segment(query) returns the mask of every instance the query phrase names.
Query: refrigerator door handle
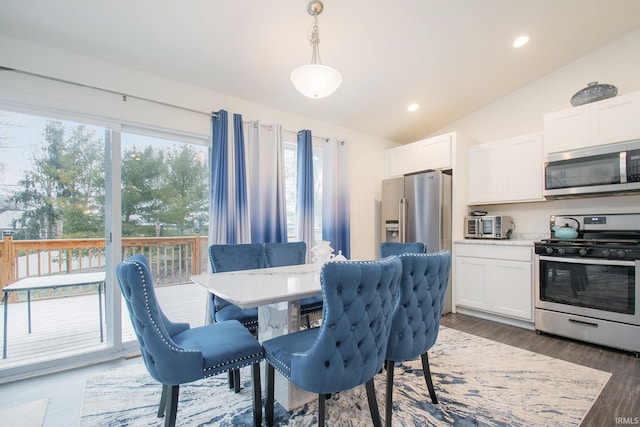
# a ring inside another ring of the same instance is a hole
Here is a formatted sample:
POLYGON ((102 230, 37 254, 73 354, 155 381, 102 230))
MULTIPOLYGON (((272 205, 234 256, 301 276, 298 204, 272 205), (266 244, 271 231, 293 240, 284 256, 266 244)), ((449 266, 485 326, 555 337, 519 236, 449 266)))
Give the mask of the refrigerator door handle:
POLYGON ((406 204, 407 202, 405 198, 401 198, 399 205, 399 242, 405 242, 406 234, 406 204))

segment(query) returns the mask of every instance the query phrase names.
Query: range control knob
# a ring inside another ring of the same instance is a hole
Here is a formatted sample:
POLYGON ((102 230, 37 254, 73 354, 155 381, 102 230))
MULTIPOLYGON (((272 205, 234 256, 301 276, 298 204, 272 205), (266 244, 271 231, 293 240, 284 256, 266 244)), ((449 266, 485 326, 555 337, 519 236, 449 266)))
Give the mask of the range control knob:
POLYGON ((618 258, 624 258, 626 257, 626 253, 625 250, 621 250, 617 251, 617 254, 618 258))
POLYGON ((603 257, 610 257, 611 255, 611 251, 607 249, 603 250, 602 253, 603 257))
POLYGON ((552 254, 553 252, 553 248, 551 247, 547 247, 546 246, 545 251, 548 254, 552 254))
POLYGON ((586 248, 581 248, 579 249, 579 253, 582 257, 583 256, 587 255, 588 251, 588 249, 586 248))
POLYGON ((566 249, 564 248, 559 248, 558 251, 559 254, 562 255, 566 253, 566 249))

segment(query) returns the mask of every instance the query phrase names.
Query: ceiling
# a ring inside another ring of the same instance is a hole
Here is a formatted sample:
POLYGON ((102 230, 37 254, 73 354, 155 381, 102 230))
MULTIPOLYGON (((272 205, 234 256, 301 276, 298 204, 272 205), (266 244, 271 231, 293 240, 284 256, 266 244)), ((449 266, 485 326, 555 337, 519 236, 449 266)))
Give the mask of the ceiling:
POLYGON ((344 83, 332 96, 317 100, 305 98, 294 89, 289 80, 290 70, 311 61, 311 48, 307 38, 313 18, 306 12, 307 0, 134 0, 89 1, 85 0, 0 0, 0 34, 59 48, 163 76, 261 104, 403 143, 420 139, 544 75, 640 27, 640 0, 418 0, 390 1, 324 0, 324 11, 319 17, 321 61, 341 71, 344 83), (513 39, 525 32, 532 40, 519 50, 511 46, 513 39), (421 108, 410 114, 406 106, 415 101, 421 108))

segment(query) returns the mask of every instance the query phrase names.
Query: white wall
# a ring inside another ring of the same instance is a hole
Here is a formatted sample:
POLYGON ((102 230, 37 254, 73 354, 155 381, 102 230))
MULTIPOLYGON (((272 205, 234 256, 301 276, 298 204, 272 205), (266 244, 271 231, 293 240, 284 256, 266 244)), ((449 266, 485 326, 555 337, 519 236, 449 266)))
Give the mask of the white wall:
MULTIPOLYGON (((617 85, 619 95, 640 91, 640 29, 620 39, 577 60, 514 92, 446 127, 434 133, 434 135, 456 130, 474 139, 479 144, 543 130, 543 114, 551 112, 571 108, 570 99, 577 91, 587 86, 590 81, 617 85)), ((516 227, 515 234, 519 237, 537 239, 540 235, 549 236, 549 215, 554 214, 576 214, 640 212, 640 195, 571 199, 531 203, 480 206, 491 213, 500 213, 514 216, 516 227)))
MULTIPOLYGON (((90 58, 0 35, 0 65, 161 101, 206 112, 222 109, 243 115, 244 120, 260 119, 263 123, 279 123, 287 130, 311 129, 315 136, 335 136, 350 142, 351 228, 351 255, 355 258, 374 258, 377 253, 378 222, 376 205, 383 177, 384 149, 397 145, 393 142, 349 129, 256 104, 244 100, 147 73, 90 58)), ((132 99, 124 103, 120 96, 43 80, 0 70, 0 108, 27 111, 37 108, 45 112, 56 111, 70 113, 92 122, 109 121, 155 127, 202 136, 210 134, 210 120, 207 116, 160 106, 132 99)))

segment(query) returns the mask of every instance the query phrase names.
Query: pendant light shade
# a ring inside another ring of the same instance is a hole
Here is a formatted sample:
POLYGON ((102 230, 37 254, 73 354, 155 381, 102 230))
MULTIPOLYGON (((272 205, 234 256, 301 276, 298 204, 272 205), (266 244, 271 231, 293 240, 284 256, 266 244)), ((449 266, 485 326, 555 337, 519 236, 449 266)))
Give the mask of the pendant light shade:
POLYGON ((305 96, 311 98, 323 98, 335 92, 342 82, 342 76, 338 71, 331 67, 320 64, 311 64, 301 66, 293 70, 290 77, 293 84, 296 89, 305 96))
POLYGON ((309 39, 312 46, 312 59, 311 64, 298 67, 291 72, 290 78, 295 88, 306 97, 316 99, 323 98, 335 92, 342 82, 342 76, 336 69, 322 64, 320 59, 319 48, 319 35, 318 20, 317 16, 322 12, 323 8, 322 2, 318 0, 313 0, 308 3, 307 9, 308 13, 314 17, 314 22, 309 39))

